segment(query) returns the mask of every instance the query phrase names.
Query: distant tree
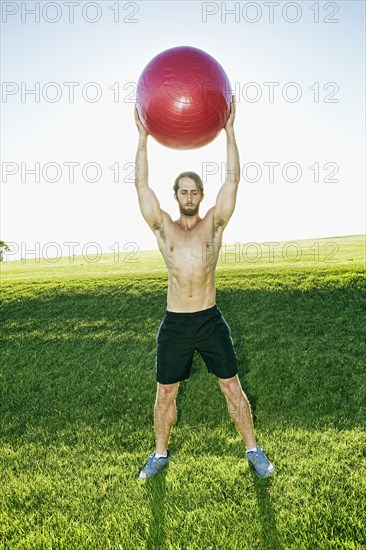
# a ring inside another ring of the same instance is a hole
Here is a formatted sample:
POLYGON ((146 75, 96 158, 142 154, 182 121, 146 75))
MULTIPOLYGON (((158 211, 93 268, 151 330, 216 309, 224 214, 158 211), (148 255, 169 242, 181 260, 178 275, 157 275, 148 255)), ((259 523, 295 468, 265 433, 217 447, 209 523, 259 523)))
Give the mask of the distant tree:
POLYGON ((3 260, 3 255, 4 251, 9 251, 10 249, 10 248, 4 241, 0 240, 0 262, 4 261, 3 260))

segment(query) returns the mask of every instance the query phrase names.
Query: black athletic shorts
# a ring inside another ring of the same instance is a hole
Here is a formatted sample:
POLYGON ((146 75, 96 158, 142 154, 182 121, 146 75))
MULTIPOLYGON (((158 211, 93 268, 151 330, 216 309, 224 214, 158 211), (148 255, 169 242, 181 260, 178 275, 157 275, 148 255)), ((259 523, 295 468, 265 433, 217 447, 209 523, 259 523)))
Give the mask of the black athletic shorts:
POLYGON ((171 312, 167 310, 157 332, 156 377, 157 382, 164 384, 176 383, 189 377, 195 350, 200 354, 206 365, 208 371, 223 379, 235 376, 238 371, 236 355, 234 349, 230 329, 217 306, 215 305, 209 309, 191 313, 181 313, 171 312))

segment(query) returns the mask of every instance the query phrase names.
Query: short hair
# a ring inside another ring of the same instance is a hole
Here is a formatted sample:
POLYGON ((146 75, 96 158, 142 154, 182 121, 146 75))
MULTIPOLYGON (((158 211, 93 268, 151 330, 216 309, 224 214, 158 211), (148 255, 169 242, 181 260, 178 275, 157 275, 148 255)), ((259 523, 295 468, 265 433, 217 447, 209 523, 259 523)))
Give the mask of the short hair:
POLYGON ((192 179, 196 184, 201 194, 205 193, 204 192, 204 188, 203 183, 201 178, 197 173, 190 171, 185 171, 178 175, 174 183, 173 189, 176 195, 179 188, 179 180, 184 177, 186 177, 192 179))

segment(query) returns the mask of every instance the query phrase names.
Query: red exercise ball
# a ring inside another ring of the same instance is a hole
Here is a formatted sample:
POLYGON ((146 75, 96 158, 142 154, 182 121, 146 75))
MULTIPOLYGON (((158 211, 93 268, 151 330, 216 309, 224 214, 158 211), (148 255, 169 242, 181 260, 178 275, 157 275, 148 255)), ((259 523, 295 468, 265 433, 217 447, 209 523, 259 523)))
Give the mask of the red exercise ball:
POLYGON ((168 49, 159 54, 150 61, 143 71, 139 79, 137 87, 137 107, 141 121, 149 133, 160 143, 171 148, 182 149, 191 149, 203 146, 211 142, 226 124, 230 111, 230 104, 232 95, 230 83, 226 74, 220 64, 211 56, 200 49, 186 46, 168 49))

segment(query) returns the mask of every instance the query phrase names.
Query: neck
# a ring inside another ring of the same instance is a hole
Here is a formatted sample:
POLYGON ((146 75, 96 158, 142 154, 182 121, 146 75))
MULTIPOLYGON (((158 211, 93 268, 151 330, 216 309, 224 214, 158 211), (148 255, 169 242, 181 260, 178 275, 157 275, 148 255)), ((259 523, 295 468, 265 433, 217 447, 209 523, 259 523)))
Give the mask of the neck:
POLYGON ((184 229, 190 230, 194 228, 201 219, 197 213, 193 216, 186 216, 183 214, 181 214, 179 219, 175 222, 184 229))

